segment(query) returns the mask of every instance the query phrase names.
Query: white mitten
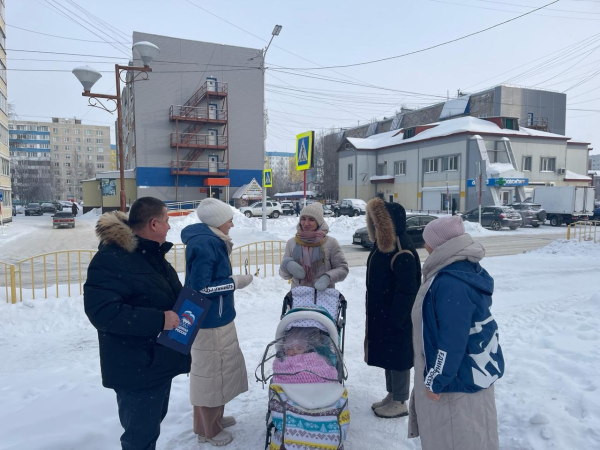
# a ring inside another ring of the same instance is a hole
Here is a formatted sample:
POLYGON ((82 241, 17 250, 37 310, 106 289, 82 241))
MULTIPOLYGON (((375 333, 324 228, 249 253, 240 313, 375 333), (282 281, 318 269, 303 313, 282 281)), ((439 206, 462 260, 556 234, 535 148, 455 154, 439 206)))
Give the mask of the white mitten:
POLYGON ((236 289, 242 289, 246 287, 250 284, 251 284, 253 280, 253 276, 248 274, 244 275, 233 275, 230 277, 234 280, 235 288, 236 289))

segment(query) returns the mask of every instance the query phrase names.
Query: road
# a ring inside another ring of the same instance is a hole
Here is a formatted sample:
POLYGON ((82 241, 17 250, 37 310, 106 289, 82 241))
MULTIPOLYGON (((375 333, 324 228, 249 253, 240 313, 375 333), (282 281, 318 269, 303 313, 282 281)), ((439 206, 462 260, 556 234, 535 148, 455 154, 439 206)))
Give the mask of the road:
MULTIPOLYGON (((486 251, 486 257, 502 256, 522 253, 526 251, 534 250, 549 244, 554 240, 566 237, 566 228, 563 227, 551 232, 540 234, 509 234, 503 235, 500 231, 497 236, 474 237, 474 240, 481 243, 484 247, 486 251)), ((365 265, 369 254, 369 250, 357 245, 342 245, 348 264, 352 267, 365 265)), ((424 248, 418 248, 417 251, 422 262, 426 260, 428 253, 424 248)))

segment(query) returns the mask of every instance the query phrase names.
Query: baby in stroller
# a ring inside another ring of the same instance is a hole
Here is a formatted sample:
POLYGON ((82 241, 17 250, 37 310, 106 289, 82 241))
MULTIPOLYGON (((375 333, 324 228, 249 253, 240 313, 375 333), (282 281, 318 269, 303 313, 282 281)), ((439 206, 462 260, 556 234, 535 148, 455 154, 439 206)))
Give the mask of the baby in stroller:
POLYGON ((307 383, 338 383, 338 370, 334 366, 335 356, 322 336, 318 328, 310 327, 291 327, 284 335, 273 364, 273 382, 290 384, 307 383))

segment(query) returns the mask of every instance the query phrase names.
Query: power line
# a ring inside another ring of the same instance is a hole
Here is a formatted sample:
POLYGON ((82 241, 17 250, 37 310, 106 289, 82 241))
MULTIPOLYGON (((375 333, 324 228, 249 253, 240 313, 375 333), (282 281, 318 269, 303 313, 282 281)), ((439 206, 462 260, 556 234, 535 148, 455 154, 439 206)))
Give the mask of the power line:
MULTIPOLYGON (((9 24, 5 24, 9 27, 36 34, 51 37, 68 40, 75 41, 95 43, 101 43, 106 44, 109 43, 105 41, 91 40, 83 39, 68 37, 44 33, 31 30, 16 26, 9 24)), ((127 44, 131 44, 131 42, 122 42, 116 41, 111 43, 127 44)))
MULTIPOLYGON (((518 4, 502 2, 489 0, 478 0, 478 1, 486 3, 502 4, 505 5, 514 6, 533 9, 534 7, 527 5, 518 4)), ((546 10, 551 11, 568 12, 580 14, 600 14, 600 13, 595 12, 583 11, 579 11, 567 10, 552 8, 546 8, 546 10)))
POLYGON ((400 58, 434 49, 443 46, 480 34, 514 21, 538 11, 558 2, 560 0, 554 0, 552 2, 520 15, 481 30, 447 41, 428 47, 398 55, 374 60, 350 64, 330 66, 306 68, 284 68, 288 70, 316 70, 338 68, 343 68, 359 66, 371 64, 400 58))

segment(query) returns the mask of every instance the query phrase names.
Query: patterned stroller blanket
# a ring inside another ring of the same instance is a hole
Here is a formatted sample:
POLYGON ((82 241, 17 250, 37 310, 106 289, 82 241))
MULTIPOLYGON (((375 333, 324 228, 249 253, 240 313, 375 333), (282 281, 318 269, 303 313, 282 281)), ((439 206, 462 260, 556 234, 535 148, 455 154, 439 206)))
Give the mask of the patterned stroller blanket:
MULTIPOLYGON (((324 310, 335 320, 338 314, 339 297, 340 295, 336 289, 330 288, 323 291, 318 291, 311 287, 307 286, 301 286, 292 288, 293 308, 307 308, 319 310, 320 309, 324 310)), ((308 319, 302 319, 293 322, 286 327, 286 331, 293 327, 316 327, 326 332, 327 330, 324 325, 314 320, 308 319)))
POLYGON ((269 392, 269 407, 274 425, 269 450, 278 450, 282 449, 289 450, 343 450, 343 442, 346 438, 350 422, 350 415, 348 407, 348 394, 344 387, 342 395, 330 405, 322 408, 307 409, 289 398, 281 385, 271 384, 269 392))

